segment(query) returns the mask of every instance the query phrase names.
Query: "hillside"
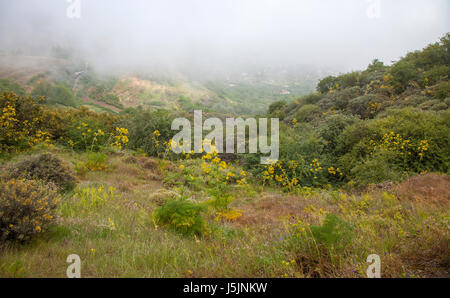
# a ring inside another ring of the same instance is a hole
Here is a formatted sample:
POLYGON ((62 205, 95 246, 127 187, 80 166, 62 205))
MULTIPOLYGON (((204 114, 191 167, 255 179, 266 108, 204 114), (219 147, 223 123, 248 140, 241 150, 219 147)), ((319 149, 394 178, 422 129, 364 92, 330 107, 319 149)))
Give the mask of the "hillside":
POLYGON ((162 109, 174 111, 190 111, 194 109, 202 109, 213 112, 247 115, 253 115, 264 112, 271 103, 278 100, 289 100, 312 91, 313 87, 319 78, 317 74, 307 73, 293 77, 285 76, 281 79, 268 79, 261 81, 251 74, 244 74, 232 80, 226 79, 199 81, 192 80, 181 75, 177 75, 178 79, 168 79, 164 76, 141 74, 106 75, 97 73, 86 64, 67 59, 47 57, 1 55, 0 60, 0 79, 5 79, 20 85, 29 93, 46 97, 51 102, 68 106, 86 105, 95 111, 103 110, 117 113, 126 108, 141 106, 145 108, 162 109), (51 99, 54 86, 64 88, 68 99, 51 99))
POLYGON ((295 93, 303 90, 302 83, 259 82, 181 83, 135 75, 108 78, 95 75, 91 69, 78 80, 76 94, 72 93, 74 67, 63 64, 52 69, 35 67, 30 75, 25 69, 4 71, 0 86, 0 277, 65 277, 67 255, 76 254, 82 259, 82 277, 251 277, 294 278, 367 277, 367 256, 375 254, 381 259, 381 277, 450 277, 449 245, 450 189, 449 168, 450 146, 449 75, 450 65, 449 34, 438 42, 406 56, 389 67, 376 60, 364 71, 326 77, 318 82, 316 92, 296 98, 295 93), (174 133, 171 129, 172 120, 181 115, 192 115, 192 109, 198 107, 218 116, 255 106, 262 107, 272 101, 265 116, 280 118, 280 159, 271 165, 260 165, 260 154, 232 154, 183 152, 177 155, 172 151, 174 133), (293 90, 284 101, 279 98, 277 90, 293 90), (265 100, 249 100, 262 95, 265 100))

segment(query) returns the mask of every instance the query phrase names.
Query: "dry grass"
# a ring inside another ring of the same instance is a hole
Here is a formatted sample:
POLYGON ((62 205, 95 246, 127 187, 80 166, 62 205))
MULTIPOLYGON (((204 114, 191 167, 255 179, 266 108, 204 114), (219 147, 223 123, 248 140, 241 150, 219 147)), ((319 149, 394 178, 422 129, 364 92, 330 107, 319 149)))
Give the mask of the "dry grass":
POLYGON ((395 192, 401 200, 409 201, 413 201, 419 204, 424 205, 447 206, 450 202, 450 178, 448 175, 432 174, 426 174, 418 176, 412 177, 395 187, 395 192))
MULTIPOLYGON (((83 261, 82 276, 89 277, 364 277, 367 266, 365 258, 373 252, 382 256, 382 277, 449 277, 448 189, 449 177, 441 175, 429 174, 412 178, 397 186, 394 191, 398 197, 378 191, 372 193, 351 195, 337 191, 318 191, 306 196, 280 193, 272 189, 260 188, 255 196, 246 195, 245 188, 234 191, 235 199, 231 206, 242 212, 242 216, 232 221, 215 222, 215 212, 209 212, 205 217, 212 230, 202 238, 183 237, 155 225, 152 219, 152 213, 169 199, 185 195, 181 189, 164 186, 161 181, 165 173, 174 171, 183 177, 177 164, 167 161, 143 157, 113 155, 108 158, 106 170, 88 173, 82 177, 79 187, 83 189, 103 185, 116 187, 115 194, 99 207, 79 206, 78 200, 67 194, 60 209, 62 216, 54 228, 31 243, 24 246, 9 245, 2 248, 0 256, 0 277, 63 277, 67 266, 65 259, 69 254, 78 253, 83 261), (319 258, 310 251, 299 249, 307 239, 300 238, 289 247, 286 243, 292 234, 293 225, 320 225, 327 213, 337 214, 355 227, 355 237, 348 248, 341 254, 330 259, 329 251, 322 251, 319 258), (115 223, 115 229, 108 229, 109 218, 115 223), (289 266, 282 262, 294 260, 289 266)), ((63 152, 54 152, 71 163, 80 160, 80 155, 63 152)), ((188 192, 201 202, 204 192, 188 192)), ((194 162, 189 168, 195 170, 194 162)))

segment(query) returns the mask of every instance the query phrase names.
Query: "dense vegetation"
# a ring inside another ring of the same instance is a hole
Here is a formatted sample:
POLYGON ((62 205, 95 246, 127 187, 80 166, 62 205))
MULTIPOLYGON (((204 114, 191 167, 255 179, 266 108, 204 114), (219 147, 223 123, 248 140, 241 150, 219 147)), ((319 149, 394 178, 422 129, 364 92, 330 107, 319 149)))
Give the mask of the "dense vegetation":
MULTIPOLYGON (((295 161, 298 166, 296 172, 282 178, 291 179, 296 178, 301 184, 304 180, 308 186, 317 185, 348 183, 359 186, 386 181, 398 181, 409 175, 426 171, 436 171, 448 173, 450 151, 449 142, 450 68, 449 55, 450 39, 448 34, 438 43, 430 45, 423 50, 411 53, 391 66, 387 66, 375 59, 363 72, 355 72, 325 78, 318 83, 317 92, 300 98, 291 103, 281 102, 273 103, 269 109, 269 116, 278 117, 284 120, 281 139, 281 152, 283 160, 278 166, 290 161, 295 161)), ((274 179, 269 174, 267 179, 274 179)))

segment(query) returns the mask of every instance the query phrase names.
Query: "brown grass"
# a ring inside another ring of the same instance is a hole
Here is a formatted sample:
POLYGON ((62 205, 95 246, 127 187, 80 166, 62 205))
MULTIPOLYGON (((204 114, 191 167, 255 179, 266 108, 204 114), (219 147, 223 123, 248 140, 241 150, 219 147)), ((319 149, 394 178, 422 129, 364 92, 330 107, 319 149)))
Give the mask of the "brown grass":
POLYGON ((311 216, 309 213, 304 211, 305 207, 312 205, 318 208, 326 209, 329 211, 333 206, 327 204, 322 201, 312 201, 305 197, 276 195, 272 195, 237 206, 236 209, 242 210, 242 216, 235 221, 235 224, 243 226, 251 226, 278 225, 284 222, 291 223, 298 221, 298 219, 308 220, 311 216))
POLYGON ((421 205, 427 205, 444 206, 450 204, 450 178, 448 175, 434 174, 423 174, 423 175, 412 177, 400 184, 396 186, 394 190, 399 199, 406 201, 410 201, 415 202, 421 205))

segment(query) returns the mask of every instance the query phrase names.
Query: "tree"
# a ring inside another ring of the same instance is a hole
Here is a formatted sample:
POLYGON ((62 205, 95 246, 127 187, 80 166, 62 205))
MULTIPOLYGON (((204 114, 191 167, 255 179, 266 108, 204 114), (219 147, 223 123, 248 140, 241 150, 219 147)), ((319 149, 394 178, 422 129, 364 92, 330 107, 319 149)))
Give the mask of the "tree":
POLYGON ((338 82, 338 81, 337 77, 333 76, 328 76, 320 81, 317 86, 317 91, 321 93, 328 93, 330 89, 331 88, 335 86, 338 82))

